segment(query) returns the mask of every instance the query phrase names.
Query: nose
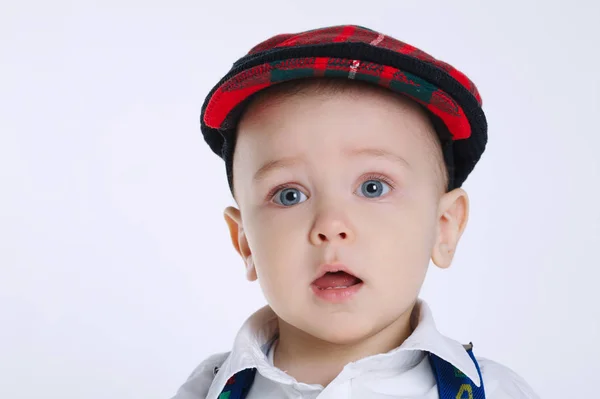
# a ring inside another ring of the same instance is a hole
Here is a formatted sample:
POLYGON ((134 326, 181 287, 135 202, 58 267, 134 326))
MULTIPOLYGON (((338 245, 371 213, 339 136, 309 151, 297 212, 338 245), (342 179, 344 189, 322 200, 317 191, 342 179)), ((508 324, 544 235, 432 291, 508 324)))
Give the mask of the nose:
POLYGON ((351 242, 354 238, 354 234, 347 221, 343 219, 340 215, 322 215, 316 220, 310 233, 310 240, 313 245, 321 245, 324 243, 334 243, 332 242, 346 243, 351 242))

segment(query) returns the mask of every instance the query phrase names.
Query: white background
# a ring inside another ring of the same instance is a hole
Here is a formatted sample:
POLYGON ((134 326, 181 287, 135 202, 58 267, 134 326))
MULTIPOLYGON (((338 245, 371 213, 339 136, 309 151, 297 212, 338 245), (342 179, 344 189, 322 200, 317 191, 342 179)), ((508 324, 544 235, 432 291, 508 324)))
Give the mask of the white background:
POLYGON ((465 71, 480 87, 490 127, 489 148, 464 186, 472 201, 471 218, 452 268, 446 272, 432 268, 422 294, 432 306, 440 331, 466 343, 473 340, 477 354, 506 364, 524 377, 543 398, 597 398, 598 359, 600 355, 600 290, 599 129, 600 97, 598 3, 593 0, 528 2, 366 1, 239 2, 235 1, 141 1, 5 1, 0 9, 0 398, 167 398, 173 395, 196 365, 211 353, 227 351, 241 322, 265 303, 258 285, 245 282, 242 264, 231 247, 221 211, 231 202, 223 162, 203 143, 198 121, 203 98, 237 58, 257 43, 275 34, 346 23, 368 26, 419 47, 465 71))

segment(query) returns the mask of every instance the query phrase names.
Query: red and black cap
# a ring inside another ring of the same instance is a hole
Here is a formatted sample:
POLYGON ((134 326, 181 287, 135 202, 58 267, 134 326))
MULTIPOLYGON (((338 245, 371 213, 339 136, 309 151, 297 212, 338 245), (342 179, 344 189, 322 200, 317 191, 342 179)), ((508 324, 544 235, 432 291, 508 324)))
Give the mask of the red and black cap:
POLYGON ((253 95, 266 88, 286 81, 311 78, 342 78, 366 82, 386 88, 412 99, 426 109, 440 138, 445 161, 449 174, 449 184, 448 191, 461 186, 484 152, 487 141, 487 122, 483 111, 481 97, 474 83, 464 74, 450 65, 435 58, 415 47, 378 32, 356 25, 344 25, 324 28, 291 34, 280 34, 266 40, 252 48, 249 53, 234 63, 232 68, 218 83, 207 96, 201 111, 201 129, 205 140, 213 151, 225 160, 229 185, 233 193, 232 161, 236 138, 237 123, 253 95))

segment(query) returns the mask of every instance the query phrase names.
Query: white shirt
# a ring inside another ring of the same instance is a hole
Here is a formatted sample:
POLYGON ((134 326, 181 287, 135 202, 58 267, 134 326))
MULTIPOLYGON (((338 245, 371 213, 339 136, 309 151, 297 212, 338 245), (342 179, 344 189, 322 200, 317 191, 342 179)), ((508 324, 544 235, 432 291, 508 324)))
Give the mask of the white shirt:
MULTIPOLYGON (((419 300, 415 308, 418 322, 413 332, 401 346, 387 353, 370 356, 346 365, 338 376, 326 387, 316 384, 301 383, 273 365, 271 348, 277 336, 277 319, 272 309, 266 306, 255 313, 245 322, 237 335, 231 352, 213 355, 199 365, 179 390, 173 399, 217 399, 229 378, 245 368, 257 368, 257 374, 246 399, 340 399, 345 398, 378 399, 390 398, 439 399, 437 384, 427 356, 430 352, 449 362, 468 377, 479 387, 481 383, 476 367, 462 344, 442 335, 436 328, 431 311, 424 301, 419 300)), ((481 371, 487 399, 539 399, 528 384, 517 374, 501 364, 476 356, 481 371)))

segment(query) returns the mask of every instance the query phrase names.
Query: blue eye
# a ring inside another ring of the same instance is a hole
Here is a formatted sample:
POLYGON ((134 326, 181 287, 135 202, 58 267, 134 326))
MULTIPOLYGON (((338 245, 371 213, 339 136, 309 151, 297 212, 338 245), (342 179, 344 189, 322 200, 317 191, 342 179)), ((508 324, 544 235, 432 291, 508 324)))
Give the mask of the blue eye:
POLYGON ((381 196, 385 194, 390 191, 390 186, 386 183, 380 180, 375 180, 371 179, 366 181, 361 185, 360 190, 362 195, 368 198, 376 198, 381 196))
POLYGON ((295 188, 284 188, 276 193, 274 197, 275 198, 275 202, 281 205, 289 207, 305 201, 307 196, 299 190, 295 188), (304 199, 301 198, 304 197, 304 199))

